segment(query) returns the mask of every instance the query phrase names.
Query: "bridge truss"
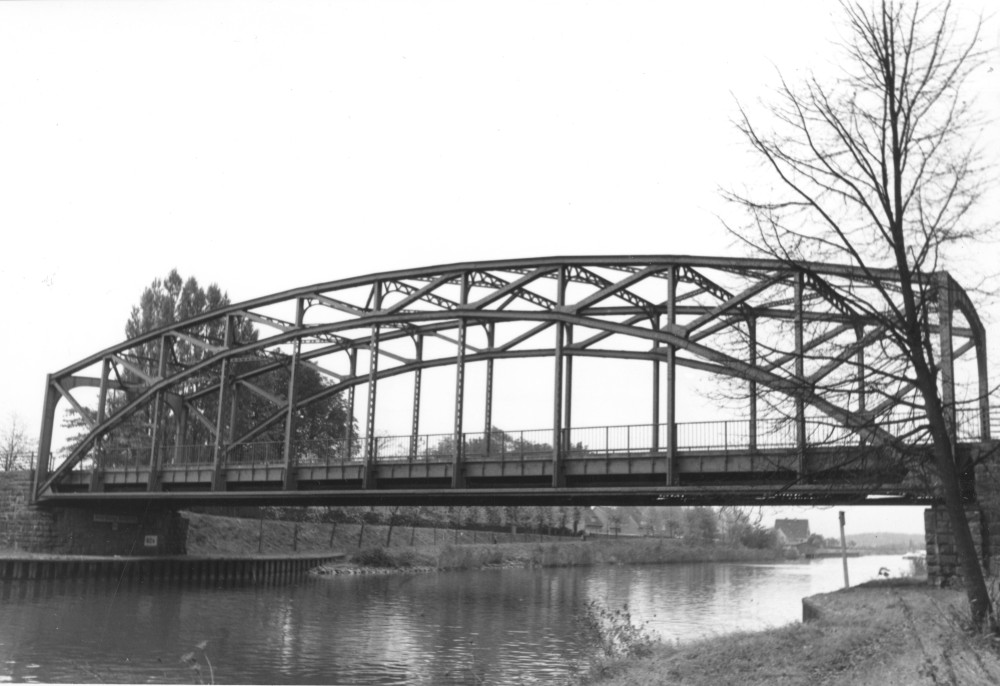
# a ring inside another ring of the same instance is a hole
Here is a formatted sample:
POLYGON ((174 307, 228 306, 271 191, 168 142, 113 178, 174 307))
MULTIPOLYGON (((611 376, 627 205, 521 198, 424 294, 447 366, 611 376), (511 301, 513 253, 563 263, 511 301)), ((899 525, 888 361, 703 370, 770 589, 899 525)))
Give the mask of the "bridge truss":
MULTIPOLYGON (((375 274, 299 288, 218 309, 103 350, 47 377, 35 496, 40 501, 87 502, 168 500, 178 502, 366 503, 599 502, 853 502, 876 494, 914 503, 928 498, 921 405, 907 357, 897 342, 899 303, 897 274, 824 264, 789 264, 767 260, 674 256, 544 258, 466 263, 375 274), (649 422, 632 428, 573 427, 573 361, 591 357, 646 361, 649 369, 649 422), (552 359, 551 402, 550 426, 525 438, 493 429, 494 363, 498 360, 540 357, 552 359), (709 375, 746 410, 740 420, 712 423, 711 438, 692 439, 701 429, 676 422, 678 366, 709 375), (431 438, 420 433, 422 373, 438 366, 455 370, 453 432, 431 438), (379 383, 402 374, 412 378, 412 429, 406 436, 386 437, 377 432, 379 383), (466 409, 466 368, 485 366, 485 413, 480 430, 470 430, 466 409), (52 449, 57 406, 65 401, 84 430, 59 456, 52 449), (355 394, 366 387, 364 425, 355 425, 355 394)), ((918 277, 927 344, 935 363, 953 434, 973 442, 990 439, 984 328, 964 291, 944 272, 918 277), (974 357, 968 385, 957 382, 956 363, 974 357)))

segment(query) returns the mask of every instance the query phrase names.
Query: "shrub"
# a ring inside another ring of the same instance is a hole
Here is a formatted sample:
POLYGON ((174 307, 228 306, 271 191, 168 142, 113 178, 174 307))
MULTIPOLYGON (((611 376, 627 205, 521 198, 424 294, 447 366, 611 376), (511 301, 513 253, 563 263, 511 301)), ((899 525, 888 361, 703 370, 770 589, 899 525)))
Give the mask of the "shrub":
POLYGON ((777 539, 774 531, 758 526, 753 526, 745 529, 740 535, 740 543, 748 548, 757 549, 767 549, 776 547, 777 543, 777 539))
POLYGON ((609 676, 613 665, 622 665, 624 660, 649 656, 657 642, 656 638, 650 633, 645 624, 634 624, 627 603, 619 609, 612 609, 595 600, 591 600, 586 605, 583 611, 574 618, 578 628, 577 635, 591 656, 588 675, 584 675, 583 683, 609 676))

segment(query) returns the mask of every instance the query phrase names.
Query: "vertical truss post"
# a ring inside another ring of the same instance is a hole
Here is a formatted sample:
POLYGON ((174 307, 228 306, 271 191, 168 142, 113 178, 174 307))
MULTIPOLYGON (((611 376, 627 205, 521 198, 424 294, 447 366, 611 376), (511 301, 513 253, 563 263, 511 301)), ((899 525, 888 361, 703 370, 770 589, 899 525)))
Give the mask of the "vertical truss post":
MULTIPOLYGON (((103 483, 101 475, 104 464, 103 437, 99 437, 94 445, 93 465, 89 487, 90 492, 97 492, 103 490, 103 483)), ((97 425, 100 426, 106 420, 106 408, 110 367, 110 358, 103 358, 102 363, 97 412, 97 425)))
MULTIPOLYGON (((659 433, 660 411, 660 365, 659 360, 654 359, 652 363, 652 433, 651 452, 655 454, 659 452, 659 433)), ((660 320, 659 315, 654 315, 651 322, 653 331, 660 330, 660 320)))
MULTIPOLYGON (((556 488, 564 485, 565 481, 562 466, 562 452, 561 448, 562 430, 562 401, 564 391, 563 387, 564 327, 562 322, 555 322, 553 405, 552 487, 556 488)), ((566 270, 565 266, 560 266, 558 273, 557 296, 557 304, 560 309, 565 305, 566 270)))
MULTIPOLYGON (((377 386, 380 339, 380 328, 376 323, 371 330, 370 356, 365 441, 365 463, 362 478, 362 487, 366 489, 375 487, 374 481, 376 465, 377 449, 375 434, 375 417, 377 402, 377 386)), ((381 309, 382 297, 382 283, 377 281, 373 285, 373 299, 372 310, 377 311, 381 309)))
MULTIPOLYGON (((226 445, 230 447, 233 443, 237 434, 237 419, 238 421, 237 411, 239 406, 240 386, 233 382, 230 393, 230 412, 229 423, 227 431, 226 445)), ((228 458, 228 447, 222 454, 223 466, 228 458)))
POLYGON ((937 276, 937 298, 939 321, 940 360, 942 409, 947 430, 953 449, 957 441, 957 424, 954 379, 953 316, 954 299, 951 287, 951 280, 948 272, 939 272, 937 276))
POLYGON ((855 325, 855 333, 858 346, 858 351, 856 356, 857 384, 858 406, 858 412, 863 415, 866 411, 867 402, 866 391, 866 378, 865 355, 864 346, 860 344, 864 336, 864 325, 859 323, 855 325))
MULTIPOLYGON (((796 272, 794 286, 794 316, 793 320, 794 332, 794 375, 800 381, 804 379, 804 327, 803 304, 804 276, 803 272, 796 272)), ((805 422, 805 403, 801 395, 795 395, 795 413, 796 443, 798 454, 798 472, 800 480, 805 476, 806 427, 805 422)))
MULTIPOLYGON (((284 471, 283 486, 285 490, 294 490, 296 479, 295 418, 297 399, 297 380, 302 343, 301 337, 297 337, 293 344, 293 351, 289 367, 289 377, 287 397, 287 410, 285 422, 284 443, 284 471)), ((296 302, 295 325, 296 329, 301 329, 303 325, 304 307, 304 302, 302 298, 297 298, 296 302)))
MULTIPOLYGON (((352 384, 348 390, 348 423, 347 434, 346 457, 349 461, 353 456, 354 439, 355 403, 355 398, 356 384, 352 384)), ((352 348, 349 353, 349 378, 354 379, 357 374, 357 350, 352 348)))
MULTIPOLYGON (((464 453, 463 419, 464 407, 465 356, 466 350, 467 324, 464 316, 459 318, 459 322, 456 359, 456 375, 454 417, 454 449, 451 484, 453 488, 463 488, 465 484, 463 461, 464 453)), ((469 276, 467 272, 463 272, 460 281, 460 296, 459 301, 462 308, 467 304, 469 285, 469 276)))
POLYGON ((552 471, 552 486, 557 487, 561 485, 561 454, 562 422, 563 370, 563 325, 560 321, 555 324, 556 337, 554 351, 555 362, 554 367, 553 396, 552 471))
MULTIPOLYGON (((419 435, 419 428, 421 403, 422 369, 418 366, 414 373, 410 445, 409 456, 412 461, 416 458, 419 435)), ((416 336, 415 343, 416 360, 421 363, 423 359, 423 334, 416 336)))
MULTIPOLYGON (((155 395, 151 432, 151 441, 149 471, 147 486, 147 491, 158 491, 161 487, 161 450, 160 443, 162 430, 163 398, 163 390, 155 395)), ((160 351, 157 372, 157 383, 166 377, 167 355, 170 344, 170 335, 163 335, 160 340, 160 351)))
POLYGON ((34 477, 34 487, 32 491, 32 502, 38 498, 41 486, 47 479, 50 463, 51 444, 55 418, 55 411, 60 395, 54 388, 55 381, 50 373, 47 377, 38 448, 37 468, 34 477))
MULTIPOLYGON (((676 391, 676 349, 674 345, 667 344, 666 407, 667 444, 666 449, 666 485, 670 486, 679 484, 679 476, 677 472, 676 391)), ((676 325, 676 299, 678 275, 677 265, 671 265, 667 272, 668 285, 667 324, 672 327, 676 325)))
MULTIPOLYGON (((573 373, 573 356, 564 352, 564 384, 563 423, 562 430, 563 438, 561 445, 564 456, 571 450, 572 413, 573 373)), ((565 346, 571 346, 573 341, 573 326, 569 324, 564 326, 565 337, 565 346)))
MULTIPOLYGON (((219 392, 215 432, 215 442, 213 450, 213 464, 212 487, 213 491, 225 490, 226 482, 222 472, 225 460, 226 450, 223 437, 224 433, 223 426, 225 414, 226 397, 230 387, 231 363, 228 358, 224 358, 221 364, 219 386, 219 392)), ((224 345, 227 350, 233 346, 235 324, 231 316, 226 316, 224 332, 224 345)), ((235 389, 232 389, 230 401, 230 418, 229 435, 231 439, 235 421, 236 402, 235 389)))
POLYGON ((188 408, 184 403, 183 399, 178 397, 173 404, 173 408, 177 421, 177 425, 175 433, 174 455, 173 460, 175 464, 179 464, 186 463, 191 451, 186 441, 189 415, 188 408))
MULTIPOLYGON (((486 362, 486 381, 485 394, 484 429, 486 433, 486 456, 491 454, 493 431, 492 421, 493 397, 494 360, 490 357, 486 362)), ((491 353, 495 345, 495 323, 491 322, 486 325, 487 349, 491 353)))
POLYGON ((974 331, 976 347, 978 384, 979 426, 980 442, 986 442, 991 440, 989 395, 990 391, 988 376, 987 351, 985 337, 985 331, 979 329, 978 333, 974 331))
MULTIPOLYGON (((750 451, 755 452, 757 448, 758 414, 758 389, 756 380, 752 379, 749 382, 749 421, 748 434, 750 451)), ((757 368, 757 325, 756 318, 751 317, 747 319, 749 348, 749 363, 752 368, 757 368)), ((753 459, 751 456, 751 465, 753 459)))

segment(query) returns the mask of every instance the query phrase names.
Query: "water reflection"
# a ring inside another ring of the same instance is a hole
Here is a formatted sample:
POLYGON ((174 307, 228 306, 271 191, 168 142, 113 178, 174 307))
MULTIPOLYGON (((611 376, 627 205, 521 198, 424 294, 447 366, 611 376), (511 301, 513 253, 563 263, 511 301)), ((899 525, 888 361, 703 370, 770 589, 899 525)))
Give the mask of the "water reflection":
MULTIPOLYGON (((592 599, 614 607, 628 603, 634 617, 668 640, 687 640, 704 635, 787 623, 800 618, 802 597, 838 588, 842 582, 840 560, 765 565, 703 564, 551 570, 513 570, 415 575, 322 578, 286 587, 206 589, 55 580, 0 584, 0 681, 191 682, 195 676, 180 658, 204 640, 217 683, 485 684, 549 684, 565 678, 587 655, 578 641, 574 616, 592 599)), ((909 571, 908 564, 896 557, 851 559, 852 582, 873 578, 884 565, 896 577, 909 571)))

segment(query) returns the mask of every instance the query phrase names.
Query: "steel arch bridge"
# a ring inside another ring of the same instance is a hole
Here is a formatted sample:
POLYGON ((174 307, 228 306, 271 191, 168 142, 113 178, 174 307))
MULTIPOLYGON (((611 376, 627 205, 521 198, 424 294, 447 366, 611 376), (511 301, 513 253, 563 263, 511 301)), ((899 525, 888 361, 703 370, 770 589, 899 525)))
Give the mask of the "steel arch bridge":
MULTIPOLYGON (((631 503, 849 503, 880 495, 884 502, 925 502, 931 499, 919 457, 927 442, 919 420, 921 401, 891 332, 899 301, 899 274, 827 264, 687 256, 597 256, 473 262, 373 274, 294 289, 214 310, 100 351, 47 377, 34 496, 38 502, 87 503, 122 502, 324 504, 631 503), (573 427, 573 360, 592 357, 644 361, 649 364, 649 421, 626 427, 573 427), (550 425, 533 432, 503 432, 493 427, 494 364, 498 359, 551 358, 554 375, 540 389, 551 396, 550 425), (712 375, 744 408, 735 419, 686 424, 676 422, 678 367, 712 375), (454 369, 454 431, 437 437, 420 434, 422 373, 438 366, 454 369), (406 436, 381 436, 376 413, 379 384, 404 374, 412 378, 412 423, 406 436), (481 429, 467 426, 466 368, 485 366, 485 416, 481 429), (52 448, 57 406, 64 400, 84 431, 71 446, 55 454, 52 448), (364 424, 355 426, 355 391, 365 388, 364 424), (340 433, 331 428, 338 410, 340 433)), ((916 276, 949 421, 963 442, 987 441, 990 433, 984 328, 964 291, 946 272, 916 276), (961 405, 955 365, 972 357, 972 401, 961 405)))

